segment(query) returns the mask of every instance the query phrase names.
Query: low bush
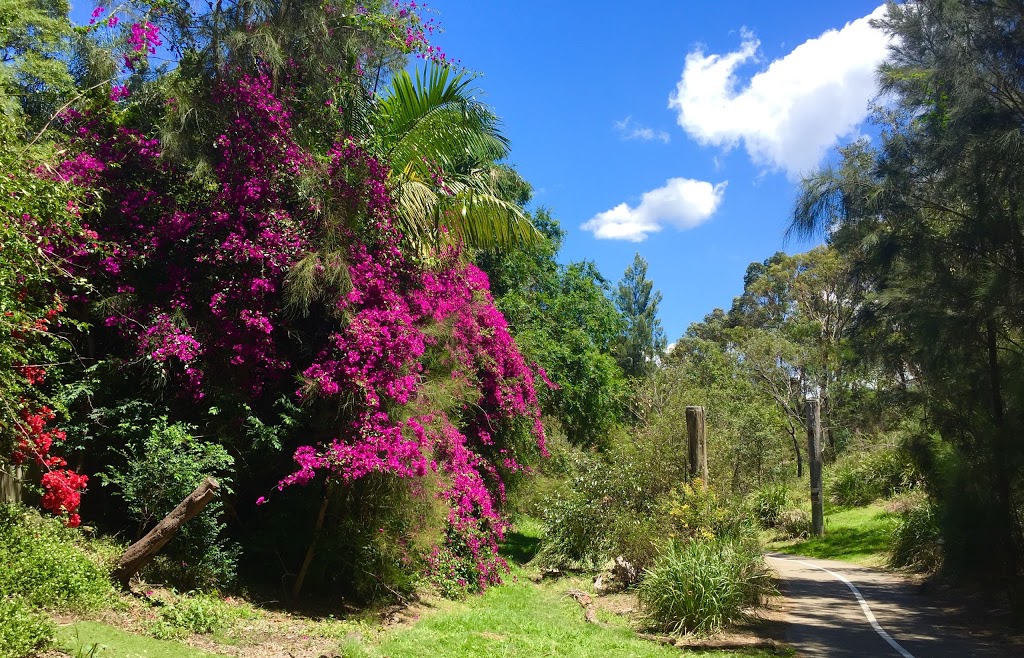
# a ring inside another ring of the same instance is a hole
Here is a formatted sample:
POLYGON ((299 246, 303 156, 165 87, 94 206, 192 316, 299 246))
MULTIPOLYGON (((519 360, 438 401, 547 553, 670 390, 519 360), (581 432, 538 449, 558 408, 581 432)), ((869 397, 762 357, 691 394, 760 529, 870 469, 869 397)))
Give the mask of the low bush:
POLYGON ((866 452, 848 453, 829 466, 824 476, 825 492, 831 502, 836 505, 846 507, 864 506, 880 498, 888 498, 895 494, 907 491, 912 488, 916 478, 910 458, 903 450, 892 448, 884 448, 866 452))
MULTIPOLYGON (((127 446, 119 453, 120 461, 99 474, 104 486, 110 487, 123 500, 127 515, 136 522, 138 537, 172 510, 208 476, 216 476, 224 492, 230 493, 230 472, 234 459, 223 446, 194 436, 195 427, 182 423, 169 424, 166 416, 149 419, 142 417, 122 421, 120 431, 128 440, 127 446)), ((144 571, 143 576, 150 581, 170 583, 183 589, 207 589, 232 585, 235 578, 239 548, 223 538, 222 501, 216 498, 197 516, 182 528, 160 556, 144 571)))
POLYGON ((175 639, 191 634, 212 634, 227 629, 239 620, 256 618, 256 614, 248 607, 233 605, 214 595, 195 592, 187 594, 159 608, 157 620, 150 625, 149 632, 158 639, 175 639))
POLYGON ((900 511, 899 520, 893 531, 892 549, 889 561, 891 566, 902 568, 911 568, 924 571, 933 571, 938 569, 942 562, 942 545, 941 532, 933 505, 922 497, 900 511))
POLYGON ((779 483, 766 486, 754 492, 750 500, 750 506, 754 516, 762 527, 768 529, 777 527, 782 515, 789 505, 789 491, 784 483, 779 483))
POLYGON ((809 536, 811 529, 811 519, 809 514, 801 509, 796 508, 787 510, 780 515, 775 528, 786 538, 799 538, 809 536))
POLYGON ((38 651, 46 648, 52 640, 56 628, 48 616, 34 611, 18 597, 0 597, 0 658, 25 658, 36 655, 38 651))
POLYGON ((665 458, 665 449, 650 439, 622 445, 612 452, 601 456, 577 455, 573 465, 573 474, 549 500, 543 514, 544 540, 537 558, 541 564, 559 567, 597 567, 620 555, 636 570, 641 571, 652 565, 664 538, 690 539, 732 538, 741 539, 752 537, 754 529, 745 510, 722 499, 713 488, 697 480, 687 484, 681 466, 685 461, 665 458))
POLYGON ((0 505, 0 597, 16 597, 30 607, 47 609, 80 611, 96 608, 112 596, 113 589, 109 580, 109 571, 95 563, 85 551, 80 531, 66 527, 59 519, 41 517, 38 513, 15 505, 0 505))
POLYGON ((759 603, 762 597, 771 591, 771 582, 760 551, 756 545, 730 539, 714 538, 681 542, 673 539, 645 573, 638 592, 639 599, 652 625, 661 630, 676 633, 710 633, 742 617, 746 608, 759 603))

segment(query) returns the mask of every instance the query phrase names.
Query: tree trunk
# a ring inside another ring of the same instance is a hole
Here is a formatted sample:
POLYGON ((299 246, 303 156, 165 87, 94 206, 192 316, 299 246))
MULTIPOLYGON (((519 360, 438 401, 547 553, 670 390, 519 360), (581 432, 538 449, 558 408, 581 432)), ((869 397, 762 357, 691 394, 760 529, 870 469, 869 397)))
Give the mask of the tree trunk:
POLYGON ((176 534, 180 527, 200 513, 215 496, 220 487, 216 479, 209 477, 187 497, 169 514, 141 539, 129 546, 121 557, 113 574, 114 578, 123 588, 127 588, 131 577, 150 561, 176 534))
MULTIPOLYGON (((1007 463, 1010 450, 1005 419, 1005 408, 1001 388, 1001 372, 998 355, 998 335, 994 320, 989 320, 987 324, 987 345, 991 391, 992 414, 996 432, 995 459, 994 467, 996 471, 997 487, 997 503, 1004 522, 1002 542, 1004 543, 1004 566, 1012 598, 1019 599, 1018 584, 1019 577, 1018 550, 1018 540, 1020 533, 1019 521, 1014 508, 1011 479, 1007 463)), ((1020 606, 1021 602, 1017 600, 1014 605, 1020 606)))
POLYGON ((315 523, 313 536, 308 547, 302 564, 298 573, 291 592, 293 600, 297 600, 300 594, 311 563, 314 556, 316 547, 320 537, 324 523, 327 509, 330 501, 331 489, 330 483, 326 483, 325 489, 322 503, 315 523))

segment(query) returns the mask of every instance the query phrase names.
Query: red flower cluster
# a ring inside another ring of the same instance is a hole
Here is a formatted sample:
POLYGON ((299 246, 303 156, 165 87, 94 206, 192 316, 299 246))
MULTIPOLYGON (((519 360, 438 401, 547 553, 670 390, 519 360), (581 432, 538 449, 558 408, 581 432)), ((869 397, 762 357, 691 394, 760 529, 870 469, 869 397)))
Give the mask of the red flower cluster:
POLYGON ((49 453, 55 441, 63 441, 67 437, 61 429, 47 429, 46 425, 54 418, 54 413, 49 407, 43 406, 37 412, 32 412, 27 409, 22 410, 22 434, 11 459, 17 464, 21 464, 28 460, 33 460, 42 468, 46 470, 42 478, 44 493, 41 503, 45 509, 56 515, 66 517, 66 524, 70 527, 77 527, 80 523, 80 518, 77 512, 81 498, 81 493, 86 488, 88 477, 66 468, 68 463, 62 458, 49 453))

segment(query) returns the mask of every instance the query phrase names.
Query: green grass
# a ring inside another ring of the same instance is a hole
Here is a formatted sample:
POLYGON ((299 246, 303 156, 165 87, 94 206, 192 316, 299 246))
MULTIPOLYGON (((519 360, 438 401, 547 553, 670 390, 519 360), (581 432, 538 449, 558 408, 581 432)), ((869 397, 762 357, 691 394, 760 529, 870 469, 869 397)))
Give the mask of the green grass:
POLYGON ((535 557, 541 545, 543 530, 541 522, 529 517, 521 517, 516 519, 513 525, 513 531, 508 532, 500 547, 500 553, 505 559, 520 565, 525 564, 535 557))
POLYGON ((870 505, 866 507, 843 509, 825 513, 825 536, 769 543, 769 549, 810 557, 848 561, 861 564, 877 566, 885 563, 892 543, 892 532, 898 519, 896 515, 887 513, 881 505, 870 505))
POLYGON ((223 658, 219 655, 197 650, 180 643, 136 635, 102 623, 83 621, 58 628, 55 646, 77 658, 223 658), (93 653, 93 646, 97 647, 93 653))
MULTIPOLYGON (((344 655, 368 658, 418 658, 424 656, 439 658, 474 658, 488 656, 508 658, 599 656, 610 658, 658 658, 679 657, 680 650, 638 638, 623 618, 609 614, 598 614, 603 626, 585 623, 581 606, 564 594, 564 590, 572 587, 572 583, 558 582, 538 586, 527 581, 522 570, 513 571, 507 584, 492 588, 481 596, 472 597, 460 602, 444 602, 413 626, 389 631, 373 645, 344 645, 344 655)), ((757 653, 712 652, 687 654, 720 658, 774 655, 766 652, 757 653)))

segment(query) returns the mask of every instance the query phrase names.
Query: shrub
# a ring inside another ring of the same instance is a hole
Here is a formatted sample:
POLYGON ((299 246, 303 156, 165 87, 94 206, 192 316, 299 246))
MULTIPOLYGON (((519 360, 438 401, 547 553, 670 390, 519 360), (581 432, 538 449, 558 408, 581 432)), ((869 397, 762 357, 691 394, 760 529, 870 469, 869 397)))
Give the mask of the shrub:
POLYGON ((793 538, 809 536, 811 529, 811 519, 809 514, 805 510, 795 508, 784 511, 779 517, 776 528, 787 538, 793 538))
POLYGON ((759 550, 755 545, 727 539, 699 539, 686 542, 671 540, 650 569, 645 572, 638 595, 651 623, 659 629, 675 633, 709 633, 739 619, 747 607, 758 604, 763 596, 771 590, 770 578, 759 550))
POLYGON ((643 553, 655 553, 649 542, 649 536, 664 537, 649 521, 657 517, 659 508, 666 495, 685 478, 685 458, 680 441, 664 442, 658 437, 645 434, 633 437, 623 434, 609 441, 614 449, 598 455, 577 451, 566 456, 566 481, 546 500, 543 511, 544 539, 537 561, 550 566, 598 566, 609 558, 622 554, 627 560, 638 559, 627 554, 634 548, 643 553))
MULTIPOLYGON (((194 427, 181 423, 169 424, 165 416, 147 422, 121 424, 121 433, 129 437, 129 444, 121 454, 124 463, 100 473, 104 485, 112 487, 124 501, 127 513, 138 525, 138 535, 170 512, 208 476, 217 476, 224 491, 229 491, 230 480, 225 476, 235 461, 224 447, 193 436, 194 427)), ((238 548, 220 537, 224 526, 219 519, 223 503, 215 499, 199 515, 183 526, 164 552, 143 572, 150 578, 190 589, 230 585, 235 577, 238 548)))
POLYGON ((49 609, 83 610, 96 608, 109 598, 113 592, 108 576, 108 571, 94 563, 83 549, 81 536, 77 530, 66 528, 60 520, 42 517, 37 513, 15 505, 0 505, 0 583, 0 597, 18 597, 28 606, 49 609))
POLYGON ((663 538, 743 538, 751 536, 753 530, 744 511, 723 501, 713 488, 696 481, 679 485, 686 476, 681 472, 684 461, 652 437, 642 437, 634 442, 626 441, 610 453, 600 457, 578 454, 573 465, 574 475, 550 498, 544 512, 544 540, 537 558, 541 564, 562 567, 596 567, 620 555, 636 569, 643 570, 652 564, 663 538))
POLYGON ((780 518, 789 505, 789 492, 784 483, 769 485, 758 490, 751 496, 751 506, 753 514, 763 528, 774 528, 778 526, 780 518))
POLYGON ((840 506, 861 506, 866 505, 880 498, 886 498, 898 493, 911 489, 915 480, 914 470, 908 455, 902 449, 884 448, 865 453, 850 453, 842 457, 829 467, 824 477, 826 494, 833 503, 840 506))
POLYGON ((255 618, 255 614, 249 608, 234 606, 216 596, 200 593, 191 593, 171 603, 166 604, 159 609, 158 618, 149 628, 150 633, 159 639, 170 639, 179 638, 188 634, 212 634, 228 628, 234 620, 255 618))
POLYGON ((907 567, 927 571, 933 571, 939 568, 942 562, 942 544, 941 533, 934 507, 928 500, 920 499, 900 513, 899 521, 893 531, 893 545, 889 561, 892 567, 907 567))
POLYGON ((36 655, 38 651, 46 648, 52 640, 54 632, 54 625, 46 615, 35 612, 19 598, 10 598, 0 597, 0 658, 25 658, 36 655))

